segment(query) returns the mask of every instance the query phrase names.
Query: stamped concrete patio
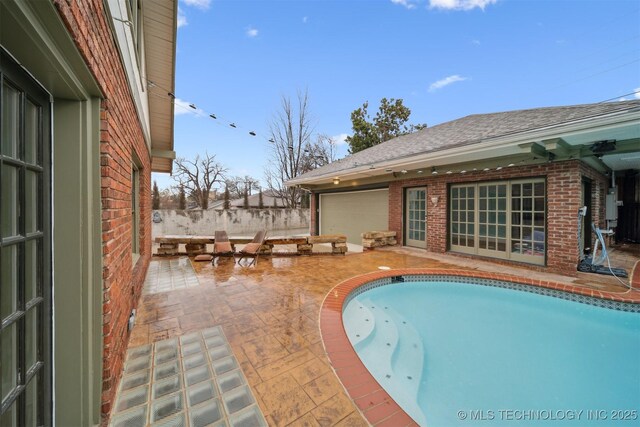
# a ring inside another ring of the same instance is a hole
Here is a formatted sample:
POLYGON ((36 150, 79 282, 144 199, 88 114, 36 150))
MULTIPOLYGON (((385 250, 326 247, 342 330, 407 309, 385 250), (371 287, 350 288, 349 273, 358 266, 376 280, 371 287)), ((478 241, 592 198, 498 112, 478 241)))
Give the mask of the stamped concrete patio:
MULTIPOLYGON (((354 402, 346 393, 331 368, 322 343, 319 327, 319 312, 324 297, 337 284, 353 276, 378 270, 380 266, 394 268, 451 268, 502 272, 588 286, 598 290, 625 291, 613 278, 582 275, 578 278, 544 273, 448 255, 435 255, 413 250, 391 249, 336 257, 326 256, 261 258, 255 267, 240 267, 230 259, 221 259, 216 268, 209 263, 192 263, 186 258, 154 259, 149 270, 136 322, 129 343, 129 349, 137 349, 149 344, 221 326, 234 356, 267 423, 274 426, 352 426, 367 425, 360 411, 371 406, 376 396, 364 396, 354 402)), ((173 412, 189 412, 184 407, 173 412)))

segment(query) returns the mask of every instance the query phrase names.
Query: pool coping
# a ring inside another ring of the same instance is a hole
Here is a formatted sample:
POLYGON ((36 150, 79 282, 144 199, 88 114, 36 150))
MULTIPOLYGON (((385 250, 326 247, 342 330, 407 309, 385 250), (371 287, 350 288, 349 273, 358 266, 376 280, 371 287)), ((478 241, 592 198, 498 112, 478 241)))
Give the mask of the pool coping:
POLYGON ((416 426, 420 425, 406 413, 373 377, 357 355, 346 334, 342 321, 343 306, 348 300, 349 295, 358 288, 372 281, 398 276, 417 275, 441 275, 467 277, 504 281, 520 284, 534 286, 606 300, 635 304, 640 304, 640 261, 635 265, 630 277, 634 289, 624 293, 619 293, 597 290, 570 284, 526 278, 513 275, 454 269, 433 269, 417 268, 384 270, 353 277, 340 283, 330 290, 323 301, 320 312, 320 330, 324 349, 335 373, 350 397, 363 416, 371 425, 383 427, 400 426, 416 426))

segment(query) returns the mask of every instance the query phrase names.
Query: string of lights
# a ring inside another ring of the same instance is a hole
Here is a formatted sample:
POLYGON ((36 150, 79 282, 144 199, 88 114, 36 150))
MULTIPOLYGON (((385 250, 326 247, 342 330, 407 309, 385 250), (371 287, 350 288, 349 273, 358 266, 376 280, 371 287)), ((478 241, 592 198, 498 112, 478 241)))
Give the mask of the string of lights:
MULTIPOLYGON (((228 127, 236 129, 246 130, 251 137, 257 137, 258 133, 254 130, 250 129, 246 129, 242 126, 233 121, 230 121, 219 115, 205 110, 199 107, 194 103, 187 103, 186 105, 181 102, 178 102, 179 100, 174 93, 167 89, 162 87, 151 80, 147 80, 148 84, 149 92, 151 95, 162 99, 166 99, 173 103, 177 107, 189 112, 203 117, 207 117, 213 120, 215 124, 224 127, 228 127), (160 89, 161 93, 154 92, 153 89, 160 89)), ((260 137, 268 142, 273 143, 273 139, 262 136, 260 137)))
MULTIPOLYGON (((511 162, 503 164, 499 164, 491 167, 471 167, 458 169, 449 167, 439 167, 433 166, 430 168, 423 168, 412 171, 404 169, 397 170, 390 168, 383 170, 397 178, 412 173, 419 175, 430 173, 434 177, 442 175, 465 174, 475 172, 489 172, 494 170, 497 171, 523 164, 528 161, 534 161, 536 160, 550 163, 554 160, 555 156, 551 156, 544 158, 534 156, 531 158, 522 159, 516 162, 511 162)), ((371 164, 368 169, 373 170, 377 169, 376 165, 371 164)), ((334 179, 334 183, 339 183, 340 179, 338 175, 334 179)), ((367 176, 374 176, 379 175, 374 173, 368 174, 364 173, 367 176)), ((353 167, 363 166, 356 163, 353 167)))

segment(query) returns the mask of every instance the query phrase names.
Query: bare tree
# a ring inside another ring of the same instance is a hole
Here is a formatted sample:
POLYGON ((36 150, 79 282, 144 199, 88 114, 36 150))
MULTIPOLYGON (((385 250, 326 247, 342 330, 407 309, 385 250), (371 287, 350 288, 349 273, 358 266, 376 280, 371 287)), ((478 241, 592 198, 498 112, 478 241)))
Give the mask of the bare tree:
POLYGON ((337 143, 335 139, 323 134, 318 134, 315 142, 310 142, 304 147, 301 170, 304 173, 332 162, 336 160, 337 152, 337 143))
POLYGON ((227 177, 225 180, 225 184, 230 193, 230 196, 234 199, 239 199, 243 197, 246 189, 251 196, 252 191, 260 191, 260 181, 257 179, 247 175, 243 177, 239 176, 227 177))
POLYGON ((207 209, 209 202, 209 196, 214 186, 224 182, 224 174, 228 171, 225 167, 215 160, 215 155, 205 154, 202 158, 198 154, 192 161, 181 157, 175 160, 176 171, 173 178, 178 182, 179 186, 183 187, 200 208, 207 209))
POLYGON ((267 184, 273 195, 283 201, 286 207, 293 208, 299 207, 301 190, 295 187, 286 187, 285 182, 296 177, 304 172, 303 168, 305 155, 304 150, 310 143, 313 131, 310 121, 308 106, 308 92, 298 92, 297 99, 297 105, 293 105, 290 98, 283 96, 281 100, 281 108, 270 124, 271 159, 265 173, 267 184))
POLYGON ((159 206, 163 209, 178 209, 179 203, 179 189, 172 187, 168 187, 160 190, 158 195, 159 199, 159 206))

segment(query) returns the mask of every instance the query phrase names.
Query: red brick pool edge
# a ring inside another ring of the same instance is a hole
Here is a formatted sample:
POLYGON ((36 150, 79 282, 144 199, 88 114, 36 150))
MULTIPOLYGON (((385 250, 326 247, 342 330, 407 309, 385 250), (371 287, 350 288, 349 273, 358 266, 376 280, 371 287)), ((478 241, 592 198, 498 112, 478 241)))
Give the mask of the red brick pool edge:
POLYGON ((324 347, 334 371, 345 389, 362 414, 371 425, 383 427, 417 426, 418 424, 405 412, 371 375, 359 358, 347 337, 342 321, 342 309, 347 296, 355 289, 374 280, 390 277, 409 275, 448 275, 498 280, 553 289, 608 300, 640 304, 640 260, 635 265, 630 277, 633 290, 625 293, 617 293, 592 289, 574 285, 525 278, 511 275, 452 269, 400 269, 380 271, 354 277, 342 282, 333 288, 324 299, 320 313, 320 329, 324 347))

